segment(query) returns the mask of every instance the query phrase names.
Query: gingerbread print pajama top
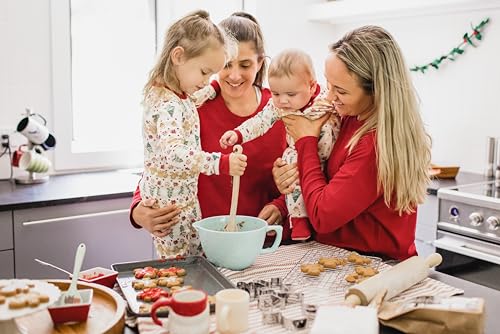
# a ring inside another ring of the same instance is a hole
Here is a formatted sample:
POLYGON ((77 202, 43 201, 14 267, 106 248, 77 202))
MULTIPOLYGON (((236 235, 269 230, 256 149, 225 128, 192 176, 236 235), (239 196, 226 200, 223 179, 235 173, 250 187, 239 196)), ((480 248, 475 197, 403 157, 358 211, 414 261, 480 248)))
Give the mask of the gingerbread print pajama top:
POLYGON ((163 207, 170 204, 176 204, 181 210, 179 223, 175 224, 169 234, 162 238, 153 236, 154 244, 158 254, 162 258, 171 258, 179 256, 201 255, 201 245, 196 231, 191 224, 201 219, 201 212, 197 197, 198 177, 200 173, 208 175, 219 174, 220 153, 202 152, 200 140, 200 123, 195 103, 190 97, 181 97, 166 88, 154 87, 147 95, 144 100, 143 129, 144 155, 144 169, 143 176, 140 182, 140 191, 144 200, 151 198, 157 200, 156 207, 163 207))

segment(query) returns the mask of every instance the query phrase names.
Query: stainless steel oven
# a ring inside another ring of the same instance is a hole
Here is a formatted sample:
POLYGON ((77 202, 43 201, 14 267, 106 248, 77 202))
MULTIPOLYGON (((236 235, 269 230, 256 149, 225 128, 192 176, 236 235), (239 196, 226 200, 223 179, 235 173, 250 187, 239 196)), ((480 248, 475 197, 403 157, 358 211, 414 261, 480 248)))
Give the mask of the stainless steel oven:
POLYGON ((495 187, 495 181, 484 182, 440 189, 438 190, 439 208, 437 231, 437 237, 434 243, 437 252, 443 256, 443 262, 436 270, 470 281, 496 289, 500 291, 500 188, 495 187))

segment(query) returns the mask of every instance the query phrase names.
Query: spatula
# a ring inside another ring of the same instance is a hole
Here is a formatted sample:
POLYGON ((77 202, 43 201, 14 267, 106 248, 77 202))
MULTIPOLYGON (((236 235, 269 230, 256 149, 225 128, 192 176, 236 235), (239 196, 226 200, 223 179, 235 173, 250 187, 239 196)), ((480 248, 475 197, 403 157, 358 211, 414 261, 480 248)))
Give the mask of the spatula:
POLYGON ((51 264, 47 262, 42 261, 36 258, 34 260, 40 264, 51 267, 65 273, 69 276, 72 274, 66 270, 59 267, 55 265, 51 264))
POLYGON ((85 255, 86 247, 84 243, 81 243, 78 247, 76 252, 73 272, 72 281, 68 290, 63 293, 63 297, 62 299, 65 304, 73 304, 80 303, 82 299, 77 289, 77 283, 83 259, 85 255))
MULTIPOLYGON (((232 191, 231 204, 230 209, 229 220, 227 224, 224 229, 227 232, 238 232, 239 228, 235 220, 236 220, 235 216, 237 211, 239 191, 240 176, 233 176, 232 183, 232 191)), ((235 145, 233 148, 233 152, 238 153, 242 153, 243 149, 241 145, 235 145)))

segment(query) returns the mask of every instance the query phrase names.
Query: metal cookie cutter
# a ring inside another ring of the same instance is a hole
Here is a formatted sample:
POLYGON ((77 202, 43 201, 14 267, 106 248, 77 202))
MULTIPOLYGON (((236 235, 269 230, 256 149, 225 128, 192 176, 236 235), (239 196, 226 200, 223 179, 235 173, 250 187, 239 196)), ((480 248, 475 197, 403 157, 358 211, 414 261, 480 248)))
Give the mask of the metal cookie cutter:
POLYGON ((258 307, 261 311, 265 312, 269 312, 271 313, 280 310, 280 311, 285 309, 286 304, 284 299, 274 294, 263 294, 259 296, 258 301, 258 307))
POLYGON ((294 304, 298 303, 302 303, 304 298, 304 294, 301 292, 289 292, 280 291, 276 292, 276 295, 284 299, 286 305, 294 304))
POLYGON ((306 315, 306 318, 312 321, 315 318, 318 307, 317 305, 304 302, 303 300, 302 303, 302 312, 305 317, 306 315))
MULTIPOLYGON (((293 292, 294 288, 292 284, 284 284, 282 278, 276 277, 269 280, 264 280, 260 279, 249 282, 237 282, 237 288, 242 289, 248 292, 250 296, 251 301, 258 299, 260 295, 264 294, 268 294, 272 292, 276 292, 289 293, 293 292)), ((283 298, 286 296, 280 296, 283 298)))
POLYGON ((284 327, 288 330, 295 332, 301 331, 306 329, 310 323, 310 321, 306 318, 300 318, 290 319, 283 317, 283 327, 284 327))
POLYGON ((279 312, 262 312, 262 320, 264 324, 269 325, 278 325, 278 324, 282 326, 288 330, 294 332, 298 332, 302 331, 306 329, 310 326, 311 322, 308 318, 289 318, 285 317, 282 313, 278 311, 279 312))

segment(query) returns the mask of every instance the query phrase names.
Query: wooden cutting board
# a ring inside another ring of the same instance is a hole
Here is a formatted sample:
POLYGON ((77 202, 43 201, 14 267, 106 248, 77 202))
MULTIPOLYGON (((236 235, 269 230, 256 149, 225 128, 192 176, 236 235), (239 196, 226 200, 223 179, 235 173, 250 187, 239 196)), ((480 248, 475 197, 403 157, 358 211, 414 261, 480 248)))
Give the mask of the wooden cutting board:
MULTIPOLYGON (((74 324, 61 324, 54 326, 48 311, 44 310, 34 314, 16 319, 19 328, 25 328, 28 333, 47 334, 59 334, 100 333, 112 334, 119 333, 123 333, 126 302, 119 294, 112 290, 101 285, 90 283, 78 282, 78 289, 93 288, 93 298, 89 313, 89 316, 86 322, 74 324)), ((66 291, 69 287, 71 280, 49 280, 49 282, 57 286, 62 291, 66 291)))

